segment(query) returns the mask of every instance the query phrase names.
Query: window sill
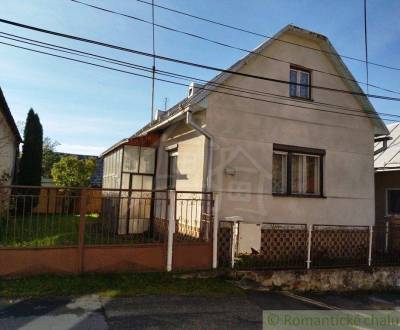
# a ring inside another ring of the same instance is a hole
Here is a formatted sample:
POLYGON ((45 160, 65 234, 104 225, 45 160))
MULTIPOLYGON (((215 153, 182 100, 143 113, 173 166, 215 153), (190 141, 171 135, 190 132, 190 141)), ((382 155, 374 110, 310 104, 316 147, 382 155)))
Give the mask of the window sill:
POLYGON ((304 198, 313 198, 322 199, 326 199, 327 197, 323 195, 317 195, 299 194, 288 194, 276 193, 272 193, 272 196, 277 197, 287 197, 304 198))
POLYGON ((294 96, 290 95, 290 98, 297 100, 307 101, 311 102, 315 101, 311 98, 304 97, 298 96, 294 96))

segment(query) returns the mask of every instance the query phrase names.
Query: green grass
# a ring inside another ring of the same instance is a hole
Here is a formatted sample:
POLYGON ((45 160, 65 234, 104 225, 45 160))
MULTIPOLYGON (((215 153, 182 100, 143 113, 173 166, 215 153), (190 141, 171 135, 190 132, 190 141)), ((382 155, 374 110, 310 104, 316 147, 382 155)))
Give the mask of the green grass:
POLYGON ((92 274, 77 276, 63 276, 47 275, 15 279, 0 279, 0 297, 12 298, 25 297, 66 296, 73 296, 85 294, 97 294, 108 297, 121 297, 141 295, 169 295, 216 296, 238 294, 242 294, 242 290, 234 286, 223 278, 182 278, 173 274, 163 273, 139 273, 137 274, 92 274))
MULTIPOLYGON (((22 216, 6 219, 0 219, 0 246, 9 247, 43 247, 56 246, 77 245, 79 238, 79 224, 80 220, 79 215, 60 215, 56 214, 52 215, 31 214, 33 215, 22 216)), ((143 235, 117 235, 110 231, 107 231, 106 226, 102 225, 102 219, 96 214, 90 214, 86 216, 85 244, 111 244, 134 243, 146 242, 151 241, 151 238, 143 235)))

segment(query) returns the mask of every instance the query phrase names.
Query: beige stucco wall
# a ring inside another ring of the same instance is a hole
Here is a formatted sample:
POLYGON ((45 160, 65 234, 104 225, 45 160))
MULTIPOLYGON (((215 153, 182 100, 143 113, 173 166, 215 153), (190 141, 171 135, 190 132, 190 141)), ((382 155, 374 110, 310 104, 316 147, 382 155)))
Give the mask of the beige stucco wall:
MULTIPOLYGON (((177 170, 178 172, 176 184, 176 190, 185 191, 201 191, 205 178, 205 162, 206 158, 205 137, 186 125, 185 121, 181 120, 166 129, 161 136, 160 147, 158 147, 156 177, 156 189, 166 189, 167 185, 168 157, 168 152, 164 149, 169 146, 177 145, 178 156, 177 159, 177 170)), ((205 112, 194 115, 194 119, 201 125, 205 120, 205 112)))
MULTIPOLYGON (((208 97, 207 130, 215 136, 213 183, 213 191, 223 191, 220 218, 239 216, 246 221, 318 223, 323 224, 352 224, 356 225, 374 224, 374 214, 373 126, 369 119, 356 116, 345 116, 324 111, 310 110, 234 97, 212 92, 208 97), (272 184, 271 180, 273 143, 323 149, 327 151, 324 160, 324 198, 277 197, 272 195, 272 184), (236 173, 233 177, 223 173, 226 166, 235 169, 236 173), (228 193, 233 191, 246 192, 241 194, 228 193)), ((335 68, 325 54, 275 41, 263 54, 283 59, 291 63, 330 72, 336 73, 335 68)), ((289 64, 256 57, 240 71, 285 80, 289 79, 289 64)), ((312 89, 312 102, 297 104, 326 110, 327 108, 315 102, 326 102, 351 108, 360 109, 360 113, 348 112, 362 115, 361 106, 354 96, 312 89)), ((289 96, 289 86, 260 80, 233 76, 225 82, 227 84, 289 96)), ((312 76, 312 84, 340 89, 348 89, 346 83, 340 78, 313 71, 312 76)), ((314 47, 319 46, 311 40, 306 40, 285 34, 284 39, 314 47)), ((289 101, 264 97, 270 100, 284 103, 289 101)), ((330 111, 347 111, 329 108, 330 111)))
MULTIPOLYGON (((12 132, 7 123, 2 113, 0 111, 0 178, 3 173, 8 173, 11 177, 13 174, 15 162, 16 150, 16 142, 15 137, 12 132)), ((11 184, 11 178, 8 182, 4 182, 4 184, 11 184)))

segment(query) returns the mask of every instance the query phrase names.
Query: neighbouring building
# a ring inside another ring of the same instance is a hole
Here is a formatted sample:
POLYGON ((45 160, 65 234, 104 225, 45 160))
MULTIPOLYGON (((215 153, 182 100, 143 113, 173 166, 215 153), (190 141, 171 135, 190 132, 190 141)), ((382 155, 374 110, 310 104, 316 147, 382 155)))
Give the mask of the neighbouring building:
MULTIPOLYGON (((103 172, 103 159, 99 157, 91 155, 73 154, 69 153, 57 152, 55 153, 59 155, 60 158, 71 156, 78 158, 79 160, 86 159, 93 159, 95 162, 95 168, 93 173, 90 179, 90 183, 89 186, 95 188, 101 188, 102 186, 103 172)), ((44 177, 42 177, 41 181, 41 185, 45 187, 53 187, 55 186, 53 182, 52 178, 44 177)))
POLYGON ((389 135, 389 141, 380 141, 375 144, 375 150, 376 154, 374 159, 375 173, 375 190, 376 224, 384 224, 388 219, 400 218, 400 123, 396 122, 388 125, 389 135))
MULTIPOLYGON (((289 25, 229 68, 229 72, 221 73, 205 85, 191 84, 186 98, 141 129, 130 138, 120 141, 102 154, 104 161, 103 187, 107 189, 175 189, 179 191, 211 191, 220 195, 219 220, 237 220, 256 223, 314 223, 330 225, 371 225, 375 222, 374 191, 374 138, 388 134, 387 128, 330 42, 326 36, 289 25), (276 81, 249 78, 246 74, 272 78, 276 81)), ((121 220, 132 232, 134 227, 125 224, 135 218, 126 217, 126 209, 121 209, 121 220)), ((151 206, 139 216, 150 221, 151 206)), ((178 221, 181 213, 177 212, 178 221)))
POLYGON ((10 184, 14 181, 16 173, 16 162, 19 151, 19 145, 22 141, 22 139, 7 103, 4 95, 0 87, 0 184, 6 185, 10 184))

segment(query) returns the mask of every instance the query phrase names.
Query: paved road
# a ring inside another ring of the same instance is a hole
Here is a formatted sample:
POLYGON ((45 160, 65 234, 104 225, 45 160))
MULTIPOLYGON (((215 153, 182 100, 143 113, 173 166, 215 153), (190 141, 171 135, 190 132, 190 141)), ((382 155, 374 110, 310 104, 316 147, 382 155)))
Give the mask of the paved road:
POLYGON ((362 294, 350 295, 295 295, 288 293, 253 291, 247 291, 244 296, 206 297, 154 296, 141 296, 129 298, 101 298, 95 295, 73 298, 29 299, 12 301, 0 300, 0 329, 97 329, 163 329, 174 328, 197 329, 262 329, 262 310, 287 310, 322 309, 340 308, 347 309, 395 309, 400 307, 400 295, 396 293, 362 294))

